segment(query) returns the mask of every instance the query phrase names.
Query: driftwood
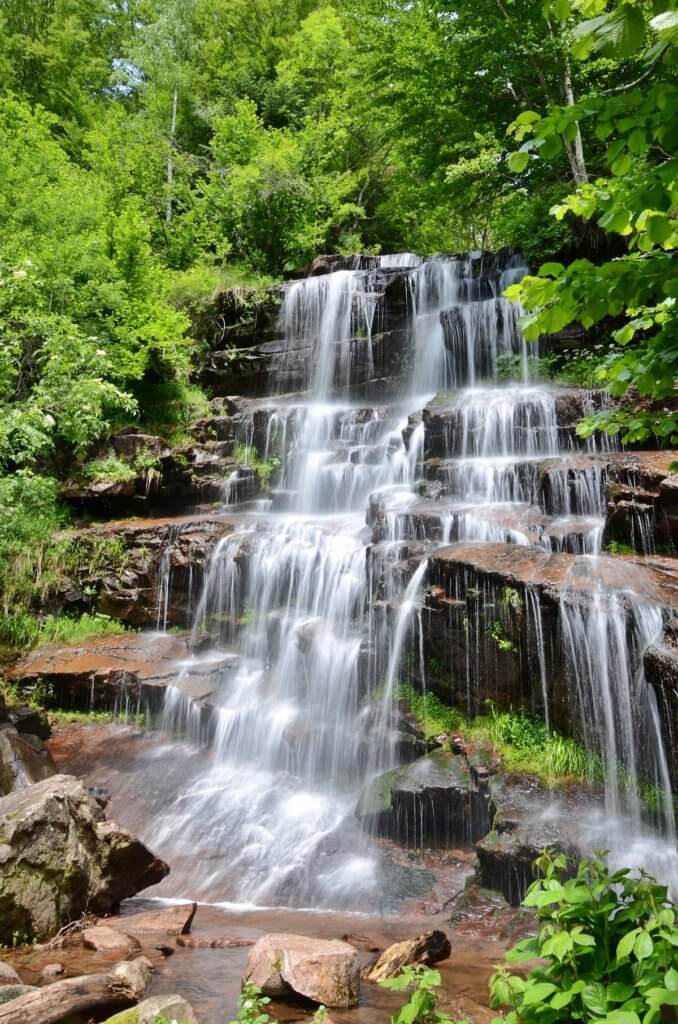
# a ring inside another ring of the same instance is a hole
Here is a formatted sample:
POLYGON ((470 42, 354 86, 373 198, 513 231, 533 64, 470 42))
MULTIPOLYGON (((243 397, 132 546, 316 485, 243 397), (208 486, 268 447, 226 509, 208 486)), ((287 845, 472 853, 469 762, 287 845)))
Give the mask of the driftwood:
POLYGON ((109 1015, 134 1005, 143 997, 148 979, 142 972, 123 972, 116 974, 117 967, 112 973, 88 975, 60 981, 45 986, 0 1006, 0 1024, 58 1024, 74 1016, 83 1017, 89 1013, 101 1018, 105 1014, 109 1015))
POLYGON ((448 937, 441 931, 435 930, 423 934, 412 940, 399 942, 387 948, 377 960, 364 974, 366 980, 377 983, 397 976, 405 965, 423 965, 428 966, 448 958, 451 952, 451 947, 448 937))

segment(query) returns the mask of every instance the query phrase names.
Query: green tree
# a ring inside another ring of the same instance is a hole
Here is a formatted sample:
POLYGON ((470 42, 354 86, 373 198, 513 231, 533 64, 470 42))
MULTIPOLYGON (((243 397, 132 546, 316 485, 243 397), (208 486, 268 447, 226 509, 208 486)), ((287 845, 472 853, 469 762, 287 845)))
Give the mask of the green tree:
POLYGON ((529 310, 524 332, 531 339, 554 332, 577 320, 586 327, 613 322, 613 347, 600 368, 599 377, 617 397, 631 390, 643 401, 634 408, 604 412, 585 420, 580 429, 585 435, 598 428, 621 433, 625 442, 645 441, 652 435, 678 444, 678 416, 665 403, 672 398, 678 371, 678 318, 675 310, 678 291, 674 253, 677 243, 678 164, 675 155, 678 138, 678 85, 676 78, 678 15, 672 2, 649 4, 636 0, 605 5, 597 0, 581 0, 572 4, 564 2, 548 6, 563 20, 573 22, 573 56, 587 60, 599 54, 621 62, 625 75, 613 88, 590 95, 571 107, 552 106, 544 112, 524 111, 516 120, 511 131, 521 146, 510 158, 510 165, 527 183, 543 152, 574 132, 576 124, 587 124, 603 148, 600 174, 570 194, 550 212, 559 220, 573 217, 595 222, 601 230, 617 238, 623 254, 598 264, 582 258, 567 265, 550 262, 509 292, 529 310))

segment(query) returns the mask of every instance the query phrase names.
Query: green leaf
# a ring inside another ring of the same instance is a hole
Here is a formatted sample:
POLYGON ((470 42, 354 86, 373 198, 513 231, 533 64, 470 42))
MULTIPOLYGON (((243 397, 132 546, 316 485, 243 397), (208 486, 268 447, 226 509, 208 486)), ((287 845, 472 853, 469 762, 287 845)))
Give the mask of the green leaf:
POLYGON ((664 42, 675 42, 678 38, 678 11, 674 10, 668 10, 656 16, 650 20, 650 26, 660 37, 664 42))
POLYGON ((678 971, 674 968, 670 968, 665 974, 664 983, 665 981, 665 987, 670 991, 678 991, 678 971))
POLYGON ((646 959, 652 955, 654 947, 653 939, 647 931, 640 930, 636 938, 633 947, 634 954, 638 960, 646 959))
POLYGON ((582 1000, 587 1009, 600 1016, 606 1014, 607 1010, 607 996, 605 986, 598 982, 595 982, 586 986, 582 993, 582 1000))
POLYGON ((632 985, 621 983, 623 982, 614 982, 607 987, 607 995, 608 1001, 615 1002, 624 1002, 632 996, 634 989, 632 985))
POLYGON ((558 262, 546 262, 539 268, 538 275, 540 277, 557 277, 564 272, 564 265, 558 262))
POLYGON ((529 153, 525 151, 519 150, 510 154, 507 161, 509 168, 516 173, 522 172, 526 167, 529 161, 530 157, 529 153))
POLYGON ((550 995, 556 991, 556 985, 546 982, 530 982, 526 988, 523 997, 521 1005, 524 1007, 530 1006, 544 1001, 550 995))
POLYGON ((626 174, 630 169, 632 165, 632 156, 628 153, 624 153, 612 162, 611 167, 611 171, 616 177, 620 177, 626 174))

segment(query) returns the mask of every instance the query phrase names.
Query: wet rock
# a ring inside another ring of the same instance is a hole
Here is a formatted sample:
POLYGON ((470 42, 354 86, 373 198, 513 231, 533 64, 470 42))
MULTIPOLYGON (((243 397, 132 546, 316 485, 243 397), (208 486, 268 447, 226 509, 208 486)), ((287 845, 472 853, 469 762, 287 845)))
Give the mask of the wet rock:
POLYGON ((663 741, 668 760, 668 769, 674 791, 678 786, 678 746, 675 739, 678 734, 678 645, 671 631, 668 631, 664 643, 651 644, 644 653, 643 662, 646 680, 653 689, 656 698, 663 741))
POLYGON ((160 1019, 177 1022, 177 1024, 199 1024, 190 1004, 181 996, 175 995, 159 995, 145 999, 135 1007, 117 1014, 107 1019, 103 1024, 155 1024, 160 1019))
POLYGON ((46 740, 50 738, 52 731, 45 711, 39 708, 23 707, 11 707, 8 713, 8 719, 20 735, 27 735, 37 737, 41 740, 46 740))
POLYGON ((168 935, 186 935, 190 933, 192 924, 197 908, 197 903, 188 903, 161 909, 104 919, 100 923, 108 928, 128 933, 135 936, 150 933, 160 933, 168 935))
POLYGON ((359 996, 360 976, 357 951, 347 943, 334 940, 320 940, 299 935, 281 933, 266 935, 259 939, 249 954, 243 980, 259 987, 265 995, 280 998, 296 995, 329 1007, 349 1007, 357 1005, 359 996))
MULTIPOLYGON (((561 600, 585 605, 594 600, 600 586, 622 595, 630 591, 664 608, 668 618, 678 613, 678 590, 675 563, 670 559, 599 557, 594 562, 570 554, 546 552, 543 548, 493 543, 463 543, 436 549, 429 558, 429 585, 421 618, 425 663, 432 668, 426 684, 445 702, 467 708, 469 714, 478 714, 488 698, 501 707, 526 707, 536 714, 543 714, 543 677, 547 682, 550 717, 554 727, 568 734, 575 731, 561 620, 561 600), (541 630, 544 676, 537 639, 541 630)), ((634 611, 628 604, 629 622, 634 611)))
POLYGON ((494 816, 492 830, 475 844, 479 864, 478 879, 480 885, 500 892, 510 905, 518 906, 535 877, 534 862, 546 848, 565 853, 574 861, 593 854, 584 836, 586 822, 593 808, 587 802, 591 798, 584 792, 580 798, 576 790, 559 792, 559 801, 554 805, 553 794, 544 790, 543 784, 532 778, 517 776, 509 779, 498 775, 489 782, 494 816))
POLYGON ((0 962, 0 986, 13 985, 21 985, 21 978, 12 966, 1 961, 0 962))
MULTIPOLYGON (((30 685, 38 680, 49 684, 59 706, 91 710, 138 705, 141 699, 152 708, 158 708, 162 702, 165 687, 176 682, 178 661, 188 658, 188 638, 172 634, 149 634, 127 632, 116 635, 97 637, 72 645, 45 645, 30 652, 14 666, 8 675, 22 685, 30 685)), ((192 682, 201 681, 201 697, 206 697, 218 685, 217 678, 219 663, 195 661, 186 679, 187 688, 192 682)))
POLYGON ((675 451, 613 453, 609 458, 606 489, 608 504, 606 536, 640 551, 654 550, 657 546, 678 546, 678 475, 671 472, 676 458, 675 451))
POLYGON ((130 956, 141 951, 141 946, 136 938, 119 930, 102 925, 97 925, 83 930, 82 934, 82 942, 85 948, 100 952, 115 954, 122 956, 130 956))
POLYGON ((21 736, 14 727, 8 724, 0 724, 0 795, 4 795, 31 785, 56 774, 56 767, 52 758, 48 751, 37 737, 21 736))
POLYGON ((87 793, 82 783, 70 776, 57 775, 0 799, 0 942, 10 942, 15 931, 40 940, 54 934, 64 924, 77 918, 86 910, 97 913, 115 910, 122 900, 160 881, 170 869, 131 834, 103 817, 102 811, 87 793))
POLYGON ((407 940, 393 944, 385 950, 370 969, 365 974, 366 980, 377 983, 397 976, 405 966, 421 965, 429 966, 448 958, 451 953, 451 946, 448 938, 443 931, 435 930, 423 934, 412 940, 407 940))
POLYGON ((440 847, 462 843, 470 845, 489 828, 488 798, 475 783, 464 758, 437 749, 402 768, 389 771, 368 782, 356 807, 356 815, 367 830, 393 838, 407 847, 418 848, 423 846, 440 847))

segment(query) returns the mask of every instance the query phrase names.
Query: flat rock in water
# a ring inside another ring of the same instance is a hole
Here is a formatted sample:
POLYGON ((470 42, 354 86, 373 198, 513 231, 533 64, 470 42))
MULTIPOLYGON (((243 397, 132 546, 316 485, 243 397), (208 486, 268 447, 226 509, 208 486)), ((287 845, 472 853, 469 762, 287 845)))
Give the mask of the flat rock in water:
POLYGON ((85 948, 100 952, 117 954, 125 956, 140 952, 141 946, 136 938, 119 930, 102 925, 98 925, 85 929, 82 933, 82 940, 85 948))
POLYGON ((186 903, 180 905, 168 907, 162 909, 102 919, 99 923, 111 929, 118 930, 131 935, 138 935, 148 933, 172 935, 189 935, 197 907, 197 903, 186 903))
POLYGON ((365 975, 366 980, 377 983, 390 978, 396 977, 405 966, 418 965, 428 966, 448 958, 451 952, 451 946, 448 938, 443 931, 435 930, 423 934, 413 939, 396 943, 387 948, 365 975))
POLYGON ((256 942, 249 955, 242 981, 254 984, 266 995, 279 998, 296 995, 329 1007, 352 1007, 358 1004, 360 985, 358 953, 350 944, 336 940, 323 940, 288 933, 266 934, 256 942))

